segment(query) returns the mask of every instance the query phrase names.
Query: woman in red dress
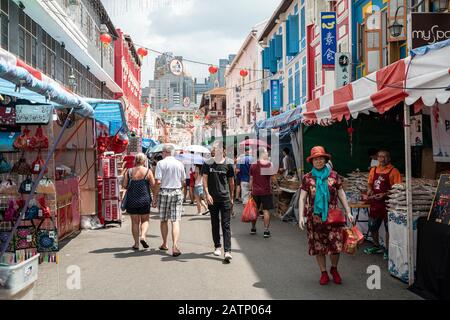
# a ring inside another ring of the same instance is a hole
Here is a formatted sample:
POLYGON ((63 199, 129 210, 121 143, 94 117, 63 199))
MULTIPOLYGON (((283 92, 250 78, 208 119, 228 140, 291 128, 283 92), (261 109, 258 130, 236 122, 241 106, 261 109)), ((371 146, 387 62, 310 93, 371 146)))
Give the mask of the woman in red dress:
POLYGON ((329 210, 338 208, 338 198, 344 206, 347 218, 350 222, 354 222, 351 214, 351 210, 348 204, 340 176, 327 165, 332 155, 326 153, 324 148, 320 146, 316 146, 311 149, 311 154, 306 160, 314 165, 312 171, 304 176, 301 187, 301 191, 299 203, 299 226, 302 231, 305 226, 305 217, 307 218, 306 225, 308 236, 309 254, 315 256, 319 265, 321 273, 320 284, 325 285, 330 281, 326 267, 326 255, 330 255, 331 263, 331 268, 330 272, 335 283, 341 284, 342 280, 337 270, 340 252, 343 250, 343 231, 344 225, 330 225, 325 223, 327 219, 329 210))

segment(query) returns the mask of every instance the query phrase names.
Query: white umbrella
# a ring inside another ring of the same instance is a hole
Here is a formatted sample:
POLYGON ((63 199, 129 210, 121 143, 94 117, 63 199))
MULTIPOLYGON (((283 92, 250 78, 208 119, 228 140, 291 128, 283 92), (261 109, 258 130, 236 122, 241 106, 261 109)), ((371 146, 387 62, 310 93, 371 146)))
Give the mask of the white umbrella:
POLYGON ((163 147, 166 145, 172 145, 176 151, 181 150, 183 149, 179 146, 171 143, 166 143, 168 144, 160 144, 154 147, 147 152, 150 153, 155 153, 162 152, 163 147))
POLYGON ((210 152, 211 151, 204 147, 199 145, 191 145, 183 149, 185 150, 185 151, 197 153, 204 153, 209 154, 210 152))

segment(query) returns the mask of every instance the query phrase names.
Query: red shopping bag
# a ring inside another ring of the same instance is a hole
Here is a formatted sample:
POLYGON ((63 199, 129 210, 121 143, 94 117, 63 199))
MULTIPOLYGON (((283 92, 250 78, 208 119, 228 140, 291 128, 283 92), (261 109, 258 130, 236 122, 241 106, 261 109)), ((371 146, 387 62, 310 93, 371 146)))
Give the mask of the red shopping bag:
POLYGON ((242 222, 253 222, 257 220, 258 216, 258 210, 255 202, 253 198, 250 197, 246 205, 245 205, 241 219, 242 222))
POLYGON ((343 233, 343 252, 347 254, 352 255, 356 254, 357 250, 357 246, 358 242, 357 243, 357 238, 352 229, 347 227, 348 228, 344 228, 343 233))
POLYGON ((364 236, 363 234, 355 224, 352 228, 353 234, 356 236, 358 245, 362 244, 364 241, 364 236))

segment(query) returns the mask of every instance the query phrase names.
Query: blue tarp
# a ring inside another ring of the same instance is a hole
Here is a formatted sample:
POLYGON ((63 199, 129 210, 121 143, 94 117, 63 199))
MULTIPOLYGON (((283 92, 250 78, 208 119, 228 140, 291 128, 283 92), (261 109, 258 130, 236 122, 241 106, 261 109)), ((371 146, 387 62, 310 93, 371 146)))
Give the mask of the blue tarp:
POLYGON ((119 129, 123 129, 127 133, 128 129, 126 122, 122 103, 118 100, 110 100, 96 99, 86 98, 85 101, 93 107, 94 111, 94 118, 101 123, 108 124, 110 133, 110 135, 115 135, 119 129))
POLYGON ((152 148, 158 144, 159 144, 158 142, 153 139, 149 138, 142 138, 142 147, 145 148, 152 148))
POLYGON ((410 55, 413 57, 417 55, 424 55, 431 50, 433 50, 440 49, 445 47, 450 46, 450 39, 449 39, 429 45, 426 45, 415 49, 411 49, 410 51, 410 55))
POLYGON ((290 125, 294 122, 295 122, 301 119, 302 117, 301 111, 301 107, 297 107, 296 109, 290 110, 273 117, 260 121, 257 124, 258 129, 272 129, 279 128, 290 125))

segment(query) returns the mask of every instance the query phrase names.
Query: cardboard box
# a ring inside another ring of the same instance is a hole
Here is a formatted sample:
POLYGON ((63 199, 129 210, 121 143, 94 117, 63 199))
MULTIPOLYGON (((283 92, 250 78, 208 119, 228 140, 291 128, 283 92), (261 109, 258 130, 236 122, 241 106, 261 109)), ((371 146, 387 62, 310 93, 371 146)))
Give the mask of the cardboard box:
POLYGON ((105 200, 109 200, 118 199, 119 197, 119 187, 118 178, 105 178, 103 181, 103 188, 102 199, 105 200))
POLYGON ((119 221, 121 218, 121 213, 120 211, 119 200, 117 199, 113 200, 104 200, 103 203, 103 214, 105 221, 119 221))
POLYGON ((110 176, 110 159, 108 158, 102 158, 101 161, 101 169, 100 171, 103 178, 109 178, 110 176))

